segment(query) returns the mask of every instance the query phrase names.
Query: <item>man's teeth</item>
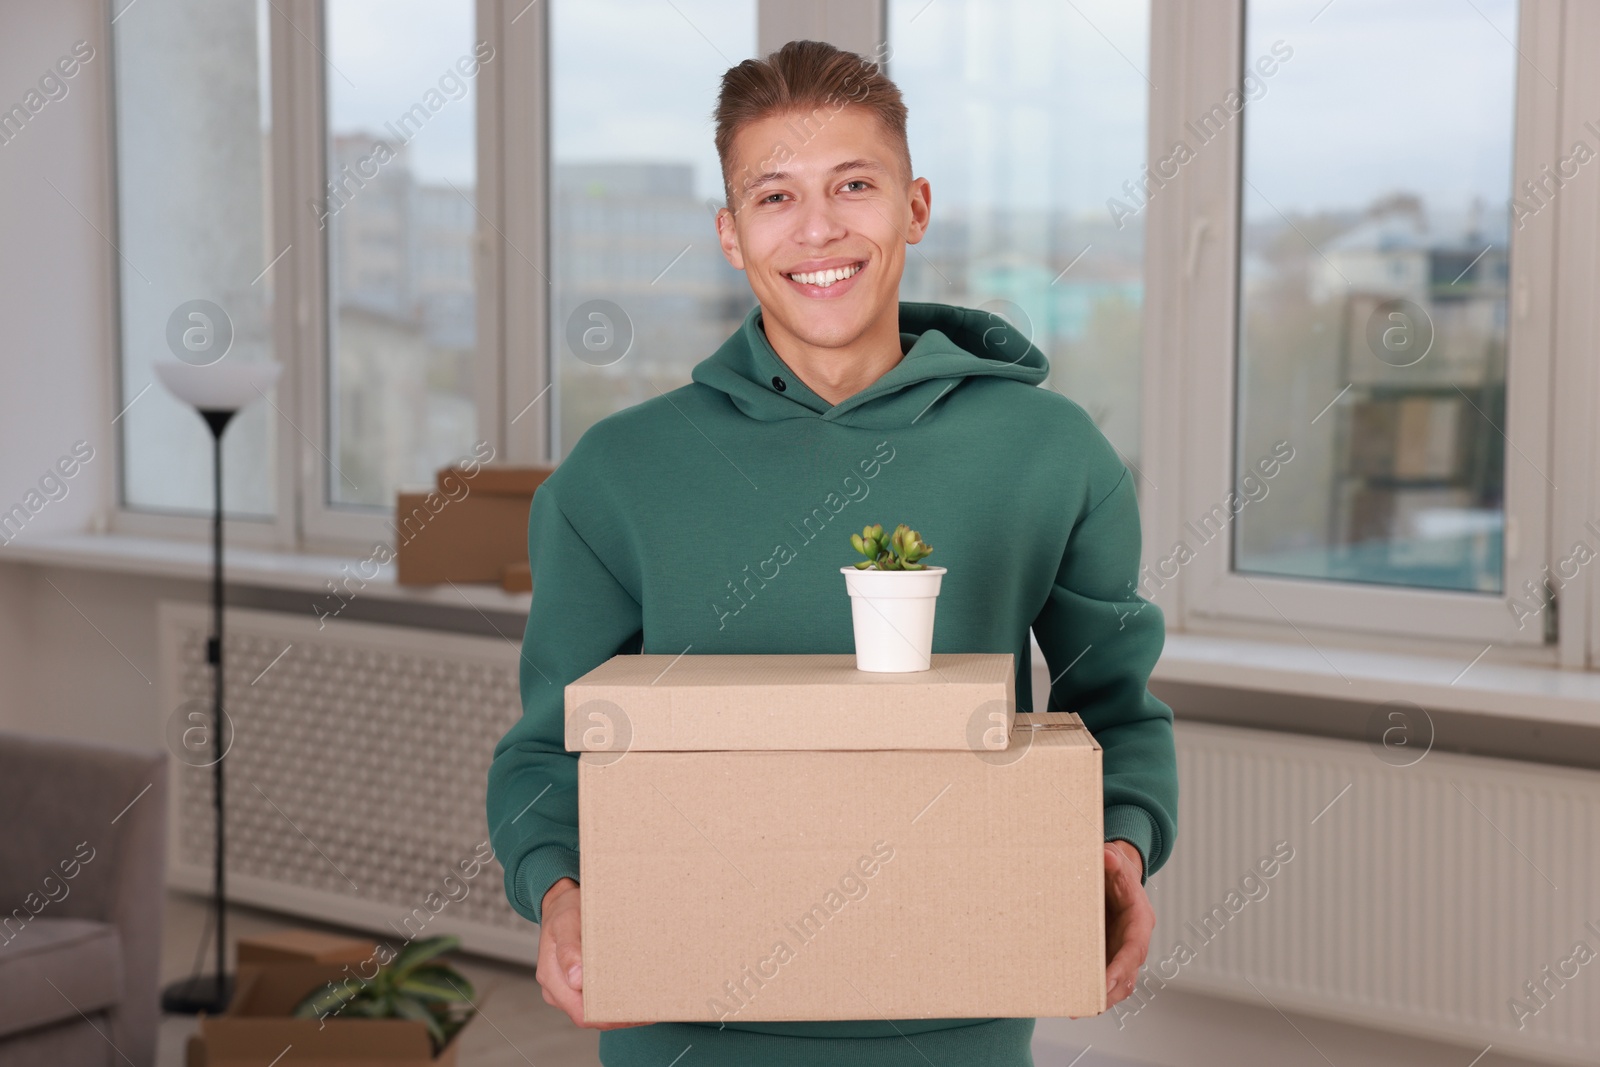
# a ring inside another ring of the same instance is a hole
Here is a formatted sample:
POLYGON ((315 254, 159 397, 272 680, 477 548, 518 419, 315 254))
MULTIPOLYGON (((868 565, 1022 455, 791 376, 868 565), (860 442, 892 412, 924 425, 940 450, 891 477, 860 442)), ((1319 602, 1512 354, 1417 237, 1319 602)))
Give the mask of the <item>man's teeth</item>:
POLYGON ((790 274, 789 277, 799 283, 827 287, 835 282, 852 276, 861 269, 862 264, 855 264, 850 266, 809 273, 800 273, 790 274))

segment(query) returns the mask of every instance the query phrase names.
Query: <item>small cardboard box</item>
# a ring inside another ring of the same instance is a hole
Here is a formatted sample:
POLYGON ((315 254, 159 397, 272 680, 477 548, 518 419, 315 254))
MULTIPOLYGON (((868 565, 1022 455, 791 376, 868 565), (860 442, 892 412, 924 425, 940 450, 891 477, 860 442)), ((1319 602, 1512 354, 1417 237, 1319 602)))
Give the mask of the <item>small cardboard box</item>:
POLYGON ((450 493, 453 484, 468 484, 473 491, 487 494, 531 497, 536 490, 555 470, 555 466, 496 464, 481 464, 475 473, 470 473, 462 466, 443 467, 436 472, 436 486, 441 493, 450 493))
POLYGON ((365 961, 374 957, 377 947, 374 941, 302 929, 291 928, 267 934, 238 938, 236 942, 238 964, 317 963, 353 963, 365 961))
MULTIPOLYGON (((584 752, 578 768, 585 1018, 592 1022, 833 1020, 1095 1015, 1106 1010, 1101 748, 1075 714, 1017 713, 1004 751, 928 750, 584 752)), ((870 716, 878 706, 880 686, 863 686, 856 713, 870 716)), ((908 744, 922 739, 908 727, 908 744)))
POLYGON ((393 521, 398 585, 452 582, 500 582, 507 565, 528 562, 528 526, 531 496, 500 495, 473 491, 453 499, 436 492, 401 492, 397 494, 396 514, 393 521))
POLYGON ((1005 749, 1015 714, 1013 654, 946 653, 932 655, 930 671, 877 674, 856 670, 854 654, 780 655, 616 655, 565 688, 565 747, 570 751, 620 752, 771 750, 930 749, 973 751, 1005 749))
POLYGON ((368 1067, 380 1063, 393 1067, 455 1067, 463 1034, 472 1026, 470 1021, 435 1058, 425 1026, 409 1020, 329 1017, 323 1020, 293 1018, 289 1013, 307 994, 329 982, 351 977, 344 963, 297 963, 239 966, 233 999, 224 1015, 200 1017, 198 1032, 187 1047, 187 1067, 257 1067, 270 1062, 289 1067, 299 1063, 316 1067, 368 1067))
POLYGON ((501 581, 502 590, 513 593, 531 592, 532 588, 531 566, 528 561, 507 565, 502 572, 501 581))

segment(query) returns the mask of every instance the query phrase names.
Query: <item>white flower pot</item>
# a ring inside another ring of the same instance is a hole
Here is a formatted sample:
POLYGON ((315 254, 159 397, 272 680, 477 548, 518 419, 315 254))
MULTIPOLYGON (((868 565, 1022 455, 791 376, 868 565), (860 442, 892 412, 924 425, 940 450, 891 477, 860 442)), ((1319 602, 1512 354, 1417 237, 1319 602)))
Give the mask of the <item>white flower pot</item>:
POLYGON ((933 566, 914 571, 886 571, 843 566, 847 589, 851 599, 857 670, 881 673, 917 672, 931 669, 931 650, 937 597, 946 568, 933 566))

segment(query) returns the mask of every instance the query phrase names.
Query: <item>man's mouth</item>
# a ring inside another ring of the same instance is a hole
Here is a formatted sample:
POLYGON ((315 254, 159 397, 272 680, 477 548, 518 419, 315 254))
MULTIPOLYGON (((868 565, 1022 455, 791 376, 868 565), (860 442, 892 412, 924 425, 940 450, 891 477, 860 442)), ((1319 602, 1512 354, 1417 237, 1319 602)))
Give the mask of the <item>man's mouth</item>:
POLYGON ((859 261, 853 264, 821 271, 788 273, 783 275, 805 291, 817 293, 829 291, 848 282, 866 268, 866 261, 859 261))

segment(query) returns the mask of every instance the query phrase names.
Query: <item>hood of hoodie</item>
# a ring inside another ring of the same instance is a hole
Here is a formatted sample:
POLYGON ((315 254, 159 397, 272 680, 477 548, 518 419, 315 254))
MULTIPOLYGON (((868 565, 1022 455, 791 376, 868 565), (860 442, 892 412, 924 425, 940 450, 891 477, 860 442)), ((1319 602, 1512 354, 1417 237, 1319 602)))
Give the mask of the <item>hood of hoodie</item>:
POLYGON ((809 389, 775 351, 765 335, 760 305, 751 308, 739 328, 710 356, 692 368, 692 380, 725 394, 744 415, 760 421, 811 418, 874 429, 906 426, 919 419, 968 378, 987 377, 1017 380, 1031 386, 1043 382, 1050 368, 1045 354, 1017 329, 993 312, 936 303, 903 301, 898 304, 902 359, 870 386, 833 405, 809 389))

